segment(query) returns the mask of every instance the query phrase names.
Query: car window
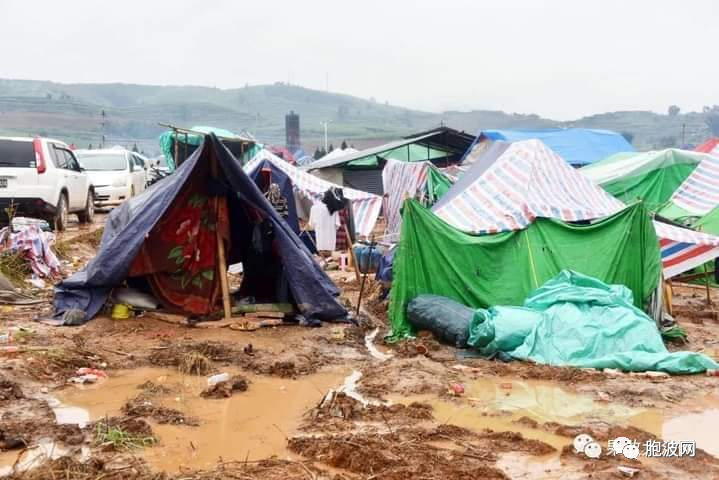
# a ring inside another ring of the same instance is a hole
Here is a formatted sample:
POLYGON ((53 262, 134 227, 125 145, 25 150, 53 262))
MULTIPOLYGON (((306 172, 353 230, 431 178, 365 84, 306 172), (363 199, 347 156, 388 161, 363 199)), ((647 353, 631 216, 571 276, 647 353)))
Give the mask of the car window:
POLYGON ((80 165, 77 159, 74 154, 70 151, 68 150, 64 150, 65 155, 68 157, 67 162, 68 168, 73 170, 80 171, 81 169, 80 165))
POLYGON ((142 169, 146 168, 145 167, 145 163, 142 158, 136 155, 133 155, 135 163, 135 165, 142 169))
POLYGON ((58 168, 79 171, 80 169, 79 163, 72 153, 72 152, 57 145, 54 145, 55 163, 58 168))
POLYGON ((0 167, 17 167, 19 168, 26 167, 34 168, 36 163, 33 143, 29 141, 0 140, 0 167))
POLYGON ((51 150, 55 165, 57 168, 66 169, 67 167, 67 158, 65 155, 64 151, 61 147, 56 144, 53 144, 53 148, 49 150, 51 150))

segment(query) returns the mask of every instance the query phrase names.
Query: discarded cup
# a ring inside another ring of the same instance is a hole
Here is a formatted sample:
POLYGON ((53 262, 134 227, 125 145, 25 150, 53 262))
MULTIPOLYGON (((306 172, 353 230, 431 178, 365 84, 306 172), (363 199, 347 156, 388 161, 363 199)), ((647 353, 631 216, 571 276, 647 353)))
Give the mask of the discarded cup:
POLYGON ((219 383, 229 381, 230 379, 230 374, 228 373, 220 373, 222 374, 217 374, 209 377, 207 380, 208 386, 212 386, 219 383))

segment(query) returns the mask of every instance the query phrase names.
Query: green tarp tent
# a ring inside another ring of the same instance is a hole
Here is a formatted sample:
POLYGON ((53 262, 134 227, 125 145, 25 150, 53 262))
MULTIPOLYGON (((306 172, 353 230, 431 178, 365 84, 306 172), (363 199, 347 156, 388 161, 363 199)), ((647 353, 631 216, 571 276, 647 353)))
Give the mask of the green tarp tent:
POLYGON ((650 211, 656 212, 669 202, 673 194, 692 172, 704 157, 700 153, 677 149, 665 149, 665 150, 636 153, 622 153, 611 156, 601 161, 580 169, 581 173, 594 181, 609 193, 625 203, 631 203, 638 200, 642 200, 650 211))
POLYGON ((262 149, 262 145, 257 145, 252 141, 235 133, 225 129, 208 126, 194 126, 186 133, 181 130, 177 131, 171 130, 160 135, 159 142, 161 150, 167 161, 168 167, 173 172, 177 165, 190 156, 199 145, 201 145, 206 135, 212 133, 220 139, 242 163, 246 162, 262 149), (181 146, 178 150, 181 160, 175 159, 175 147, 176 139, 181 146), (238 148, 233 148, 232 144, 242 145, 240 144, 247 144, 238 148))
POLYGON ((637 203, 612 216, 590 225, 574 225, 540 217, 525 230, 489 235, 471 235, 452 227, 415 201, 409 200, 404 203, 401 241, 394 259, 394 278, 389 311, 393 339, 413 334, 406 318, 406 304, 417 295, 427 293, 448 297, 473 308, 485 308, 495 305, 521 305, 529 293, 564 269, 571 269, 597 278, 608 283, 625 285, 633 292, 635 305, 641 308, 659 282, 661 267, 659 249, 651 219, 642 203, 637 203))

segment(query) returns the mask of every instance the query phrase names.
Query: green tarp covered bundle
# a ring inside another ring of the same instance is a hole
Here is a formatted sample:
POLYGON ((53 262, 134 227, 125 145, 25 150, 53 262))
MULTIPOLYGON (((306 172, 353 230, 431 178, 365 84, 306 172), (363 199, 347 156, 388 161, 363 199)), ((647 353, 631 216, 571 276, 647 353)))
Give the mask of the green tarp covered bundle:
POLYGON ((609 193, 625 203, 631 203, 641 199, 650 211, 656 212, 665 205, 680 186, 694 170, 705 156, 700 153, 677 149, 665 149, 665 150, 636 153, 622 153, 613 155, 601 161, 588 166, 581 169, 582 174, 593 180, 609 193))
POLYGON ((569 366, 600 369, 609 368, 625 371, 662 371, 674 374, 689 374, 719 369, 719 365, 707 356, 692 352, 668 352, 654 321, 633 304, 634 295, 625 285, 608 285, 592 277, 565 270, 530 294, 521 307, 494 307, 476 312, 471 323, 468 344, 487 356, 502 352, 516 359, 557 366, 569 366))
POLYGON ((415 201, 409 200, 404 203, 401 241, 394 259, 393 284, 389 313, 393 339, 411 336, 413 332, 406 318, 406 304, 418 294, 434 294, 448 297, 473 308, 485 308, 495 305, 520 306, 529 293, 564 269, 571 269, 613 284, 626 285, 633 293, 633 303, 640 308, 659 283, 661 265, 656 235, 650 218, 642 203, 634 204, 614 215, 590 225, 575 225, 549 219, 539 218, 524 230, 488 235, 471 235, 452 227, 415 201))

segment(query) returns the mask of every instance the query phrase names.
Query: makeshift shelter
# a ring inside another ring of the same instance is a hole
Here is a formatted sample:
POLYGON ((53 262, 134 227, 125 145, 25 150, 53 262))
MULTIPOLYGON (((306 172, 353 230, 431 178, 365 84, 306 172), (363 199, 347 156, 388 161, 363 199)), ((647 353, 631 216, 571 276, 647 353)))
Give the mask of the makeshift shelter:
POLYGON ((581 169, 582 173, 612 195, 626 203, 641 200, 645 202, 651 211, 657 211, 670 200, 679 187, 692 173, 702 161, 708 157, 704 154, 672 148, 663 150, 638 153, 623 153, 614 155, 594 164, 581 169))
POLYGON ((665 277, 669 278, 697 267, 719 255, 717 239, 714 235, 719 234, 719 214, 710 214, 719 204, 719 158, 703 153, 674 149, 631 154, 620 154, 579 170, 586 176, 595 181, 616 197, 627 203, 640 199, 644 201, 648 209, 660 217, 713 235, 707 235, 656 221, 655 228, 660 239, 661 253, 665 277))
POLYGON ((342 188, 344 197, 350 200, 353 207, 355 230, 359 235, 369 236, 375 225, 382 206, 382 199, 377 195, 345 187, 341 187, 316 177, 289 164, 266 150, 261 150, 252 160, 245 165, 244 170, 256 183, 260 180, 262 169, 268 169, 273 182, 278 183, 288 201, 292 198, 295 220, 290 222, 294 229, 297 217, 308 219, 311 206, 315 202, 320 201, 325 192, 331 188, 342 188))
POLYGON ((293 165, 297 165, 297 162, 294 156, 294 154, 284 147, 271 145, 272 146, 265 146, 265 148, 284 161, 293 165))
POLYGON ((534 139, 540 140, 564 159, 569 164, 576 167, 588 165, 620 152, 633 152, 634 148, 623 136, 615 132, 606 130, 575 128, 547 128, 543 129, 524 129, 486 130, 480 131, 462 163, 471 163, 481 152, 488 142, 498 141, 513 142, 534 139))
POLYGON ((69 312, 80 313, 79 318, 86 322, 100 311, 114 288, 125 284, 151 291, 166 308, 186 314, 201 315, 216 311, 221 281, 226 272, 221 269, 223 251, 227 264, 243 263, 243 279, 239 294, 243 298, 252 297, 258 302, 290 302, 309 320, 331 320, 343 318, 347 312, 337 301, 338 290, 286 222, 282 220, 249 177, 243 171, 239 162, 214 134, 210 134, 190 157, 182 163, 175 173, 113 211, 108 218, 98 253, 84 269, 56 286, 54 304, 57 318, 69 312))
POLYGON ((519 305, 527 294, 563 269, 572 269, 607 282, 625 284, 634 294, 635 305, 641 307, 658 284, 661 269, 667 277, 694 265, 696 258, 674 258, 671 253, 674 248, 714 249, 719 246, 719 238, 651 220, 649 213, 641 201, 627 207, 574 169, 537 139, 496 146, 486 151, 432 209, 434 216, 416 203, 406 202, 404 206, 401 242, 394 258, 393 285, 390 313, 394 336, 410 333, 404 317, 406 302, 418 294, 428 293, 446 296, 472 307, 495 305, 519 305), (662 241, 662 261, 657 238, 662 241))
MULTIPOLYGON (((452 183, 439 169, 429 162, 405 162, 393 160, 388 160, 386 165, 382 172, 383 186, 386 200, 384 214, 386 222, 385 233, 386 237, 395 236, 399 234, 401 222, 400 210, 403 202, 406 198, 414 198, 418 200, 425 206, 433 206, 450 188, 452 183)), ((398 239, 384 238, 389 241, 398 239)))
POLYGON ((161 150, 167 160, 168 166, 171 172, 193 154, 196 149, 201 145, 206 135, 212 133, 227 147, 234 156, 242 161, 254 155, 254 149, 255 141, 248 136, 237 134, 225 129, 208 126, 194 126, 188 129, 170 125, 162 125, 171 129, 160 135, 159 140, 161 150))
POLYGON ((696 147, 694 150, 695 151, 703 153, 708 153, 714 155, 719 155, 719 137, 713 137, 696 147))
POLYGON ((439 167, 446 167, 460 162, 464 154, 474 140, 473 136, 448 127, 440 127, 430 131, 414 134, 405 138, 337 158, 321 159, 312 163, 306 168, 317 176, 329 181, 379 195, 383 195, 382 170, 389 159, 409 162, 428 161, 439 167))
POLYGON ((450 225, 411 199, 404 204, 401 242, 394 256, 392 293, 390 299, 389 315, 394 339, 413 334, 406 319, 406 306, 411 299, 420 294, 435 294, 451 298, 472 308, 485 308, 495 305, 521 305, 528 294, 564 269, 572 269, 608 282, 625 285, 633 292, 635 305, 642 307, 659 283, 661 267, 658 244, 651 220, 642 204, 635 204, 591 225, 576 225, 546 218, 538 218, 524 229, 493 234, 478 235, 466 233, 450 225))
POLYGON ((509 144, 498 145, 489 150, 472 166, 434 207, 433 212, 448 223, 464 231, 475 233, 491 233, 518 230, 526 227, 538 217, 554 218, 566 221, 579 221, 609 216, 624 208, 623 204, 599 188, 572 168, 558 155, 539 140, 526 140, 509 144))

